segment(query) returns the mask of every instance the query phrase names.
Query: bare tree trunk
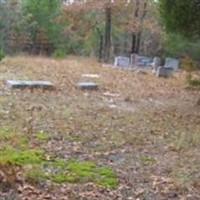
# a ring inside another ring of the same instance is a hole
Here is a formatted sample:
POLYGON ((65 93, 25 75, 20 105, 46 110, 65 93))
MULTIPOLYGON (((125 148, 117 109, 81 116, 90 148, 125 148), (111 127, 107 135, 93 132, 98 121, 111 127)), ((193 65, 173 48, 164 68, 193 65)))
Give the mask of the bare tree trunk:
POLYGON ((108 5, 105 9, 106 26, 105 29, 105 36, 104 51, 104 62, 107 62, 105 63, 109 62, 110 56, 111 40, 111 7, 109 6, 108 5))
POLYGON ((136 45, 135 51, 138 55, 140 52, 140 47, 141 37, 143 29, 143 23, 147 13, 147 1, 149 0, 146 0, 144 3, 143 8, 143 12, 141 16, 140 22, 140 26, 139 30, 137 34, 136 45))
MULTIPOLYGON (((132 35, 132 41, 131 54, 136 53, 136 33, 133 32, 132 35)), ((135 4, 136 3, 135 7, 136 6, 134 14, 134 20, 136 20, 137 19, 139 15, 139 11, 140 1, 138 0, 136 0, 135 4)))
POLYGON ((103 45, 103 35, 100 35, 100 43, 99 56, 99 61, 103 60, 102 59, 103 45))
POLYGON ((142 31, 140 31, 137 33, 136 40, 135 49, 135 53, 138 54, 140 53, 140 47, 141 35, 142 31))
POLYGON ((131 54, 135 53, 135 47, 136 41, 136 37, 135 33, 132 33, 132 41, 131 54))

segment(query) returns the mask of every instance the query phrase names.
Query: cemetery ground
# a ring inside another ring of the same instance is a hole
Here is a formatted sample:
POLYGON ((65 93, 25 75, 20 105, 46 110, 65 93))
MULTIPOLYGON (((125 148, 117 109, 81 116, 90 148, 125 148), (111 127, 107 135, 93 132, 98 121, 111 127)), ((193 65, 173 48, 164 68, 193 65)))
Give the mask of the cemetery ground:
POLYGON ((116 199, 127 200, 164 200, 173 199, 196 200, 200 199, 200 106, 196 104, 199 98, 199 90, 186 89, 186 73, 179 71, 170 78, 158 78, 150 71, 146 74, 116 68, 106 67, 90 59, 72 56, 62 60, 40 57, 15 56, 6 58, 2 61, 0 69, 1 78, 0 87, 0 199, 29 199, 82 200, 112 200, 116 199), (54 90, 36 89, 11 89, 5 85, 5 80, 42 80, 52 82, 55 86, 54 90), (74 85, 81 81, 92 81, 99 84, 98 90, 81 90, 74 85), (83 77, 82 74, 98 74, 99 76, 83 77))

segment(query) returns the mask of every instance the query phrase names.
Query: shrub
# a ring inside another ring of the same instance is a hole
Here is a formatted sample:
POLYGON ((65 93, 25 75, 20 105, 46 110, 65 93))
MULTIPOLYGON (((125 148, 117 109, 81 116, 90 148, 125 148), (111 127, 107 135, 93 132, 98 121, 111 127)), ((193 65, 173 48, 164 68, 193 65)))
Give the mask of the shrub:
POLYGON ((1 48, 0 50, 0 62, 5 56, 5 54, 3 50, 1 48))
POLYGON ((185 56, 185 57, 181 59, 181 65, 182 69, 186 70, 187 71, 193 71, 198 69, 197 62, 196 62, 191 58, 189 56, 185 56))
POLYGON ((62 58, 66 56, 66 53, 64 49, 56 49, 53 53, 53 55, 52 53, 53 57, 58 58, 62 58))
POLYGON ((189 88, 196 89, 200 89, 200 76, 193 77, 192 75, 188 75, 187 78, 187 82, 189 86, 189 88))

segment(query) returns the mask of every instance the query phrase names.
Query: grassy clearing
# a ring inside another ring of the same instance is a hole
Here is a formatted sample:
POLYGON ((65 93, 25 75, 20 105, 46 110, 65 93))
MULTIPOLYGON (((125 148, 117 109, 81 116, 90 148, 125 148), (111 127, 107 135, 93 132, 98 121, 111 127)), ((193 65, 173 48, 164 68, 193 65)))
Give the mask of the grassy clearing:
MULTIPOLYGON (((34 57, 19 56, 15 57, 8 57, 3 60, 1 70, 3 77, 1 83, 2 91, 2 100, 0 114, 0 134, 1 156, 0 171, 6 172, 7 167, 13 170, 14 175, 19 171, 14 169, 18 167, 22 173, 26 183, 32 184, 34 188, 42 183, 48 190, 50 194, 56 195, 57 199, 61 199, 66 196, 64 185, 68 188, 69 199, 81 199, 90 196, 92 191, 99 199, 116 199, 121 195, 123 199, 136 198, 168 199, 174 190, 179 199, 184 198, 189 195, 196 198, 200 193, 198 181, 200 176, 198 168, 199 164, 200 138, 200 122, 199 107, 194 104, 199 95, 199 90, 185 90, 186 74, 179 72, 175 74, 173 78, 165 79, 160 79, 149 72, 144 76, 131 71, 103 67, 96 61, 84 58, 70 57, 66 59, 53 59, 41 57, 34 57), (20 78, 25 80, 30 79, 51 81, 56 87, 55 91, 29 90, 11 90, 5 86, 4 80, 20 78), (98 91, 81 91, 75 88, 74 84, 82 80, 81 73, 93 73, 101 75, 99 79, 91 80, 98 83, 100 87, 98 91), (104 188, 109 186, 110 190, 99 189, 99 185, 104 188), (57 185, 52 188, 48 183, 57 185), (183 188, 190 188, 183 193, 183 188), (87 183, 95 183, 89 187, 87 183), (118 94, 111 96, 104 94, 118 94)), ((15 183, 16 176, 10 182, 15 183)), ((39 192, 43 194, 44 190, 39 192)))

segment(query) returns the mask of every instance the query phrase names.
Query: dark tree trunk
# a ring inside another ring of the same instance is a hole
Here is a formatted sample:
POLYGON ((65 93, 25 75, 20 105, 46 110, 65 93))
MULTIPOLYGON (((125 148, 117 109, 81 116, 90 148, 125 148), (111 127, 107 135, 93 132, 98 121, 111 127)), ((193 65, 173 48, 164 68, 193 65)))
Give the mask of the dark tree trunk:
POLYGON ((132 33, 132 41, 131 54, 135 53, 136 40, 136 36, 135 33, 132 33))
POLYGON ((147 12, 147 1, 145 1, 144 4, 143 8, 143 12, 140 21, 141 19, 141 26, 137 34, 136 43, 135 49, 135 53, 139 54, 140 52, 140 45, 142 32, 143 26, 143 22, 146 16, 147 12))
POLYGON ((141 36, 141 32, 140 30, 137 34, 135 48, 135 53, 138 54, 140 53, 140 46, 141 36))
POLYGON ((104 52, 104 62, 107 62, 105 63, 109 62, 110 56, 111 40, 111 7, 109 6, 105 8, 106 27, 105 28, 105 37, 104 52))
POLYGON ((103 35, 100 35, 100 42, 99 55, 99 61, 102 61, 102 57, 103 47, 103 35))
MULTIPOLYGON (((136 35, 133 31, 132 36, 132 41, 131 54, 136 53, 136 35)), ((137 19, 139 15, 139 8, 140 4, 139 0, 136 0, 135 4, 136 3, 135 7, 136 7, 134 14, 134 19, 137 19)))

